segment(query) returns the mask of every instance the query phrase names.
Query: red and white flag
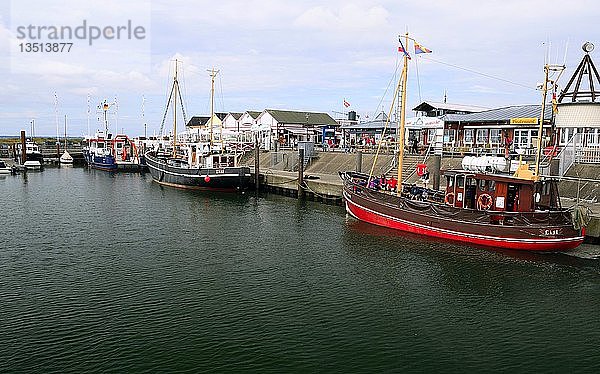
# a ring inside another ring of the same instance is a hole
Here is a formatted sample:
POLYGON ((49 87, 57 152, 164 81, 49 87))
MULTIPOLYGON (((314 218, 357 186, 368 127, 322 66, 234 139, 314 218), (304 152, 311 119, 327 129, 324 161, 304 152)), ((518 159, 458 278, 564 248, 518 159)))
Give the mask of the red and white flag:
POLYGON ((343 101, 343 105, 347 108, 350 107, 350 103, 344 99, 343 101))

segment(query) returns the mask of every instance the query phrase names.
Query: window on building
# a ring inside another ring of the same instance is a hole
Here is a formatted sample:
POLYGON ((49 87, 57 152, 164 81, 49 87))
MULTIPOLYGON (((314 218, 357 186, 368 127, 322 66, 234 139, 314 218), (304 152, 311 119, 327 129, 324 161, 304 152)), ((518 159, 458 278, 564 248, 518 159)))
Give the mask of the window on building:
POLYGON ((428 144, 435 144, 437 131, 436 129, 428 129, 427 138, 428 144))
POLYGON ((499 129, 491 129, 490 132, 490 143, 493 145, 497 145, 501 143, 501 130, 499 129))
POLYGON ((568 143, 575 134, 584 132, 582 128, 562 128, 561 130, 560 143, 562 145, 564 145, 568 143))
POLYGON ((513 142, 516 148, 527 148, 528 144, 529 130, 520 129, 516 129, 514 132, 514 140, 513 142))
POLYGON ((600 144, 600 129, 596 128, 597 129, 591 129, 592 134, 590 137, 590 145, 597 146, 599 146, 600 144))
POLYGON ((514 143, 516 147, 521 148, 530 148, 534 147, 537 143, 538 130, 528 129, 516 129, 514 132, 514 143))
POLYGON ((474 129, 465 129, 464 132, 464 143, 467 144, 472 144, 474 139, 474 129))
POLYGON ((483 145, 488 143, 488 129, 477 129, 477 144, 483 145))
POLYGON ((443 138, 444 145, 454 145, 454 143, 456 139, 456 130, 452 129, 444 129, 444 140, 443 138))

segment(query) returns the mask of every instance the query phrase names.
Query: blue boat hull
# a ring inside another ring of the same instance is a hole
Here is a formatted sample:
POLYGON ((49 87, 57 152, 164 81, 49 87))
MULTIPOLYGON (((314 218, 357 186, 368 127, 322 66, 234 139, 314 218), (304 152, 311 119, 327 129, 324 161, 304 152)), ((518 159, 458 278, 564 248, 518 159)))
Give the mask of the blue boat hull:
POLYGON ((100 156, 91 155, 87 149, 83 151, 84 158, 88 165, 93 168, 101 170, 110 171, 116 171, 118 168, 118 166, 115 159, 112 155, 100 156))

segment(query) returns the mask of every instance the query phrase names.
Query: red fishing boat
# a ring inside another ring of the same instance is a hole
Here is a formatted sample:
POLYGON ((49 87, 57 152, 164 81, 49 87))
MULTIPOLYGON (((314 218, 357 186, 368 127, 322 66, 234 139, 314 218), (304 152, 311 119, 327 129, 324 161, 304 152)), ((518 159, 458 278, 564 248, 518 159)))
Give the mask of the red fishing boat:
POLYGON ((556 180, 549 179, 535 181, 515 177, 471 172, 463 170, 445 171, 447 186, 445 191, 436 191, 416 186, 404 185, 400 194, 373 186, 369 187, 369 175, 352 172, 340 173, 345 185, 343 193, 347 212, 358 219, 370 223, 413 233, 471 244, 500 248, 536 251, 566 251, 576 247, 584 241, 584 229, 575 229, 571 212, 561 207, 556 180))
MULTIPOLYGON (((572 212, 561 206, 556 179, 542 177, 538 174, 541 139, 538 139, 538 157, 533 171, 527 163, 520 162, 518 169, 514 174, 500 174, 493 171, 498 160, 492 160, 487 164, 477 161, 478 167, 467 170, 449 170, 444 172, 446 186, 444 190, 436 190, 402 183, 402 167, 403 147, 399 147, 398 176, 393 178, 393 184, 371 174, 366 174, 349 171, 340 173, 343 183, 343 195, 347 212, 359 220, 373 224, 426 236, 447 239, 467 244, 499 248, 533 251, 565 251, 575 248, 583 242, 585 230, 579 220, 573 220, 572 212)), ((404 139, 404 121, 406 92, 403 88, 399 139, 404 139)), ((406 87, 407 57, 405 53, 403 73, 396 90, 396 96, 401 87, 406 87)), ((546 65, 545 70, 547 79, 550 66, 546 65)), ((544 105, 542 105, 542 119, 539 126, 543 123, 544 105)), ((542 133, 541 127, 538 132, 540 138, 542 133)), ((544 100, 547 91, 544 87, 544 100)), ((406 45, 409 39, 407 34, 406 45)))

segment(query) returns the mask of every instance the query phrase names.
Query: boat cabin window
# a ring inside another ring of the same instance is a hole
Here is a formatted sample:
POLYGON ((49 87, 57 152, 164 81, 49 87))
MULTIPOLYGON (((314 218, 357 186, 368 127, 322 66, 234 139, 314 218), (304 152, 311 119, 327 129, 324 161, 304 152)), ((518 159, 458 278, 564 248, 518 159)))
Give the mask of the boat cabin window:
POLYGON ((97 143, 97 148, 104 148, 105 144, 106 143, 100 142, 97 143))
POLYGON ((496 186, 496 182, 492 180, 493 181, 489 181, 489 191, 493 192, 494 190, 495 192, 496 186))
POLYGON ((473 208, 477 205, 475 205, 475 201, 477 185, 477 180, 474 179, 470 177, 467 177, 466 179, 465 196, 463 204, 463 207, 468 208, 473 208))
POLYGON ((447 187, 449 188, 453 188, 454 186, 454 178, 453 178, 449 176, 447 176, 447 187))
POLYGON ((518 190, 518 186, 509 183, 507 188, 506 209, 506 210, 510 212, 514 211, 518 211, 519 203, 518 190))
POLYGON ((487 187, 487 181, 485 180, 479 180, 479 189, 482 191, 486 191, 487 187))
POLYGON ((116 147, 117 149, 121 149, 123 147, 123 143, 119 142, 117 144, 116 142, 116 147))
POLYGON ((457 187, 459 188, 463 188, 464 187, 464 183, 465 179, 463 175, 457 175, 456 178, 457 187))

